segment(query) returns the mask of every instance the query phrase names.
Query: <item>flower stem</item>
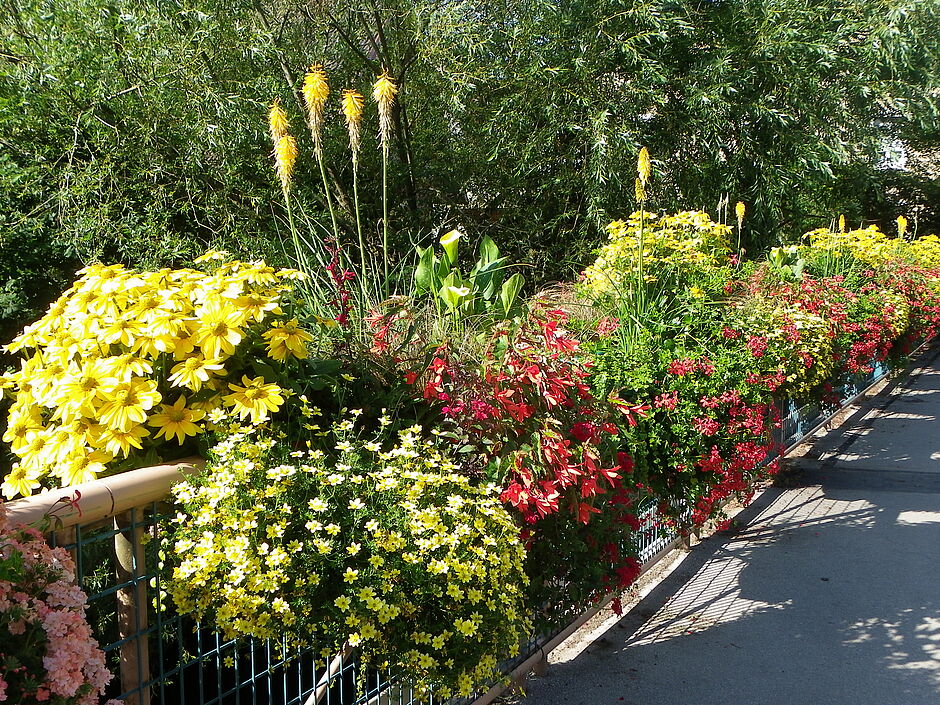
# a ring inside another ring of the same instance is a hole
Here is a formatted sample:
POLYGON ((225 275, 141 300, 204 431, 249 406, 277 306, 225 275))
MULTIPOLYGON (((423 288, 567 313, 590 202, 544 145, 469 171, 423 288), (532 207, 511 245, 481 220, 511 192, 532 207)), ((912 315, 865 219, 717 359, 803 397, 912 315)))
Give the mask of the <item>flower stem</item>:
POLYGON ((382 288, 384 297, 387 298, 389 294, 389 271, 388 248, 388 207, 387 184, 387 177, 388 147, 387 143, 383 143, 382 175, 383 201, 383 265, 384 275, 382 288))
POLYGON ((353 159, 353 198, 356 221, 357 234, 360 251, 360 271, 359 275, 362 300, 360 308, 360 316, 363 317, 364 311, 368 298, 366 280, 366 263, 365 246, 361 222, 358 194, 358 159, 354 152, 353 159))

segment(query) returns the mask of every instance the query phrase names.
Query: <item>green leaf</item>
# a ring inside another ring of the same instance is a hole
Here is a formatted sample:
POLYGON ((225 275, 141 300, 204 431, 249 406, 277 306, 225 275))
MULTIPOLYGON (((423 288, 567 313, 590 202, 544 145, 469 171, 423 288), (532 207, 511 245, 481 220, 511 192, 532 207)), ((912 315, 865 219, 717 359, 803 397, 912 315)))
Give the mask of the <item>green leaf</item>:
POLYGON ((434 283, 437 261, 433 249, 429 247, 424 249, 418 247, 419 260, 415 270, 415 293, 419 295, 428 293, 435 289, 434 283))
POLYGON ((515 306, 518 295, 524 283, 524 279, 521 274, 515 273, 508 279, 503 284, 500 291, 500 298, 505 316, 510 317, 515 306))
POLYGON ((478 266, 475 273, 471 278, 476 289, 480 291, 485 300, 491 300, 495 295, 497 289, 502 281, 502 274, 508 260, 508 258, 499 258, 478 266))
POLYGON ((488 236, 484 236, 480 244, 480 262, 485 265, 499 258, 500 252, 493 240, 488 236))

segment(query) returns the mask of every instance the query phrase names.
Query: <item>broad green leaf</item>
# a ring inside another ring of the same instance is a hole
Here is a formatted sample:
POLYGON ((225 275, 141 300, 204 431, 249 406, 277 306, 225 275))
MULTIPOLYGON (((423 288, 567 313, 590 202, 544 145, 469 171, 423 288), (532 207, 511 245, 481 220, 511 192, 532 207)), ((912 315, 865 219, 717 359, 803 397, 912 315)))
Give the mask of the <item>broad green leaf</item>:
POLYGON ((500 255, 499 249, 494 242, 489 236, 485 236, 480 243, 480 262, 485 265, 492 261, 497 259, 500 255))
POLYGON ((432 291, 434 287, 434 278, 436 266, 436 258, 432 248, 429 247, 424 249, 418 248, 419 260, 415 270, 415 284, 416 294, 420 295, 432 291))
POLYGON ((518 295, 524 283, 524 279, 521 274, 515 273, 504 282, 500 291, 500 298, 505 316, 509 317, 514 309, 518 295))

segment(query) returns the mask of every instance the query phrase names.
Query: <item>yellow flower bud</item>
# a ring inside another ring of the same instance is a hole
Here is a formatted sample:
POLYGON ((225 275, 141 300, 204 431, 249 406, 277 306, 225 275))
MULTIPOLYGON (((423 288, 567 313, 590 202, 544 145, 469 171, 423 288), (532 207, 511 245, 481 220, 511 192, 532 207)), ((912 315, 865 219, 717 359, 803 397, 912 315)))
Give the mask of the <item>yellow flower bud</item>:
POLYGON ((908 220, 902 215, 897 218, 897 222, 898 230, 899 237, 904 237, 907 230, 908 220))
POLYGON ((639 179, 643 184, 645 186, 649 179, 651 174, 651 162, 648 150, 645 146, 641 148, 639 155, 637 167, 639 179))

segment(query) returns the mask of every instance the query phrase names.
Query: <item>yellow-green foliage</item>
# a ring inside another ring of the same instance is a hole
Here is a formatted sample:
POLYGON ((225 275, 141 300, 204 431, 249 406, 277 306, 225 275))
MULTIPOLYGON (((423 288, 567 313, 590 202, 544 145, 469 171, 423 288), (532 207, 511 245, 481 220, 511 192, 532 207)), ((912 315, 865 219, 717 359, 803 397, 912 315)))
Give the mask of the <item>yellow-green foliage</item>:
POLYGON ((911 306, 907 299, 902 295, 889 289, 880 289, 877 293, 878 302, 883 312, 890 317, 890 327, 895 337, 899 337, 908 330, 910 323, 911 306))
MULTIPOLYGON (((687 268, 709 268, 727 264, 731 252, 730 239, 732 228, 713 222, 707 213, 700 211, 685 211, 672 215, 642 214, 643 221, 642 234, 644 272, 654 278, 658 263, 668 263, 687 268)), ((641 234, 641 212, 634 212, 627 221, 617 220, 607 226, 608 241, 601 249, 595 262, 584 271, 583 285, 588 295, 597 300, 622 290, 637 273, 641 234)))
POLYGON ((27 495, 42 484, 75 484, 91 480, 123 460, 163 445, 177 446, 203 431, 208 424, 229 414, 261 422, 284 402, 284 390, 263 375, 249 373, 251 361, 267 361, 268 369, 308 355, 306 344, 313 339, 282 311, 282 302, 298 273, 292 270, 277 271, 263 263, 222 262, 211 274, 191 269, 136 272, 120 266, 90 265, 38 322, 29 326, 7 348, 24 356, 20 369, 2 381, 13 398, 4 439, 19 459, 2 485, 5 496, 27 495))
POLYGON ((237 431, 213 450, 213 459, 203 477, 177 485, 173 491, 186 513, 178 516, 174 550, 179 559, 169 590, 180 609, 210 618, 227 638, 249 635, 261 638, 285 638, 290 646, 320 645, 325 656, 346 644, 360 648, 362 658, 376 667, 402 669, 421 687, 437 685, 439 696, 468 695, 473 687, 494 676, 497 660, 515 653, 528 627, 522 600, 526 579, 523 569, 524 554, 514 522, 501 504, 496 487, 474 487, 416 428, 403 431, 392 449, 383 451, 378 439, 364 443, 353 435, 357 412, 332 426, 337 442, 334 461, 319 451, 277 454, 279 444, 237 431))
POLYGON ((785 377, 785 383, 791 395, 797 398, 828 379, 834 371, 833 342, 830 325, 820 316, 795 305, 785 305, 765 296, 757 295, 744 300, 732 314, 737 329, 747 331, 746 335, 763 337, 767 344, 767 351, 755 361, 755 366, 764 374, 779 374, 785 377))

